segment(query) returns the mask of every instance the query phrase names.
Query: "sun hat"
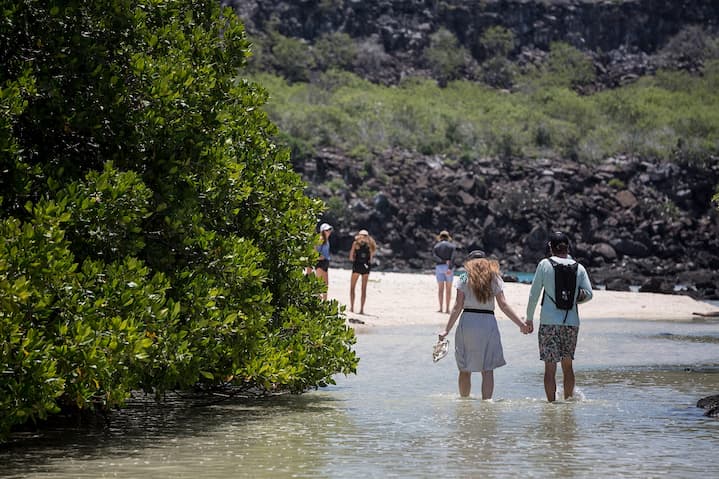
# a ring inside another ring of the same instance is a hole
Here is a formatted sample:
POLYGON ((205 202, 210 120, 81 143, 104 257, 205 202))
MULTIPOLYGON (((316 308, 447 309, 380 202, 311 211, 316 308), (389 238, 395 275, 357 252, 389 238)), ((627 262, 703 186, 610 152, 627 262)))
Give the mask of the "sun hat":
POLYGON ((468 253, 467 260, 480 259, 486 258, 486 255, 484 251, 480 250, 473 250, 469 254, 468 253))
POLYGON ((320 232, 323 232, 327 230, 332 230, 333 228, 330 224, 326 223, 323 223, 320 227, 320 232))
POLYGON ((358 234, 359 235, 369 236, 369 234, 367 230, 365 229, 363 229, 359 231, 358 234))
POLYGON ((437 237, 438 240, 447 239, 445 240, 451 241, 451 237, 448 231, 446 230, 442 230, 437 237))

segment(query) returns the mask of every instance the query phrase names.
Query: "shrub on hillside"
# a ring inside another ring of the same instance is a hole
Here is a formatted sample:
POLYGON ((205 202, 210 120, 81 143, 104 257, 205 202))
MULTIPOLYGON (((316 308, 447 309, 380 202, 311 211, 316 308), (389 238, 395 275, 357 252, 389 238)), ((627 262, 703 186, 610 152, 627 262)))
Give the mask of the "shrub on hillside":
POLYGON ((357 48, 353 40, 348 34, 341 32, 332 32, 321 36, 314 45, 314 49, 317 66, 324 71, 331 69, 350 69, 354 62, 357 56, 357 48))
POLYGON ((386 51, 378 36, 375 34, 358 43, 357 54, 354 66, 357 71, 366 75, 374 73, 382 70, 393 63, 393 59, 386 51))
POLYGON ((513 85, 516 72, 514 64, 506 58, 499 56, 495 56, 482 63, 481 68, 481 77, 483 82, 495 88, 510 89, 513 85))
POLYGON ((515 36, 512 31, 504 27, 496 25, 489 28, 483 32, 480 38, 480 46, 483 52, 485 58, 500 57, 507 57, 515 46, 515 36))
POLYGON ((548 80, 555 85, 575 88, 592 83, 596 79, 596 74, 592 60, 587 55, 571 45, 561 42, 553 42, 550 46, 550 50, 545 67, 550 76, 548 80))
POLYGON ((299 39, 284 36, 275 32, 272 36, 273 40, 271 50, 273 58, 273 63, 275 70, 279 72, 287 79, 292 82, 309 81, 311 71, 316 67, 315 58, 308 44, 299 39))
POLYGON ((661 62, 669 66, 677 66, 678 64, 687 63, 692 64, 706 60, 719 58, 719 39, 713 37, 703 28, 699 26, 689 26, 684 28, 667 42, 659 51, 657 55, 661 62))
POLYGON ((430 44, 425 50, 424 57, 435 78, 443 85, 452 80, 460 78, 470 56, 469 52, 465 48, 460 45, 455 35, 445 28, 441 28, 430 36, 430 44))

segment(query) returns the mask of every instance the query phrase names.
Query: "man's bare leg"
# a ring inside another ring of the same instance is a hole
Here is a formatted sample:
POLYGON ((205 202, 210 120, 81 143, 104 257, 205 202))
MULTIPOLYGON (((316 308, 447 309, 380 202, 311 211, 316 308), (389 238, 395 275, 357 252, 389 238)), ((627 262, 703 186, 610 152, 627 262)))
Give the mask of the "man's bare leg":
POLYGON ((556 374, 557 364, 552 362, 545 361, 544 384, 545 391, 548 402, 554 402, 556 398, 556 380, 555 378, 556 374))
POLYGON ((561 363, 562 370, 563 374, 564 396, 565 400, 573 397, 575 385, 575 375, 574 375, 572 359, 567 357, 568 358, 562 358, 561 363))

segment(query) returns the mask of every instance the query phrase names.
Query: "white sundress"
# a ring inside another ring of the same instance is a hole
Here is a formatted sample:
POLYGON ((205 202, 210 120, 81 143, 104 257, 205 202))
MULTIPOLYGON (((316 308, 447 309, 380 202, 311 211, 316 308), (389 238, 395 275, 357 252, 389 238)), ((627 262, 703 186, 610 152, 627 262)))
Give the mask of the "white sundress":
POLYGON ((455 334, 455 357, 459 371, 466 371, 475 372, 492 370, 507 364, 504 358, 500 334, 494 314, 466 311, 467 309, 494 310, 495 306, 494 296, 503 290, 504 283, 500 277, 496 276, 492 282, 493 297, 487 302, 483 303, 478 301, 468 283, 467 275, 464 274, 457 279, 456 289, 464 293, 464 310, 461 315, 455 334))

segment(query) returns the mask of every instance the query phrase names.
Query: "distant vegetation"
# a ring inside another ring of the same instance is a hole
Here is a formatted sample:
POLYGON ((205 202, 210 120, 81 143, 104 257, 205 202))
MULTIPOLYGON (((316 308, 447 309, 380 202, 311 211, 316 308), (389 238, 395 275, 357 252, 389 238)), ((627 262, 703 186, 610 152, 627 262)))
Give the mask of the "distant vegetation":
POLYGON ((275 75, 258 73, 252 77, 271 92, 267 110, 297 155, 308 155, 318 147, 337 147, 360 159, 385 148, 397 147, 428 154, 442 154, 464 162, 485 156, 569 157, 586 162, 624 153, 664 159, 681 158, 691 161, 704 161, 719 151, 719 60, 707 61, 702 76, 680 71, 663 71, 626 86, 589 95, 581 95, 571 88, 573 75, 567 63, 553 71, 517 77, 513 92, 504 92, 481 83, 462 80, 451 81, 443 88, 429 78, 409 78, 396 87, 380 86, 361 79, 352 73, 333 70, 319 74, 312 82, 290 82, 275 75))
POLYGON ((313 45, 275 33, 252 40, 259 56, 252 61, 252 77, 271 92, 267 109, 296 155, 309 155, 318 147, 337 147, 360 159, 370 158, 374 151, 395 147, 467 161, 480 156, 564 157, 589 162, 617 154, 633 154, 647 157, 702 162, 719 153, 719 41, 700 28, 690 27, 681 32, 653 57, 654 64, 665 65, 654 74, 614 89, 596 88, 596 73, 591 57, 564 42, 553 43, 540 64, 519 64, 509 56, 515 45, 512 33, 499 26, 485 31, 480 40, 484 58, 481 64, 459 45, 451 32, 441 29, 432 35, 424 54, 425 74, 403 79, 398 85, 382 86, 363 79, 361 73, 371 67, 381 70, 388 60, 382 48, 366 40, 360 49, 344 34, 326 35, 313 45), (700 70, 680 67, 688 62, 700 70))

